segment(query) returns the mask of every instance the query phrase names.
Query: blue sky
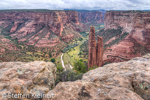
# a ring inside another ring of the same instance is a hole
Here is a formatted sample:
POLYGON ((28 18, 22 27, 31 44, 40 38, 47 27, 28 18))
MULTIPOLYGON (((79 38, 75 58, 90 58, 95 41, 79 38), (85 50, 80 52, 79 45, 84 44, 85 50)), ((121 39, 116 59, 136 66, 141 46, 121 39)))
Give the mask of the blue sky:
POLYGON ((79 9, 96 10, 100 9, 111 10, 150 10, 150 0, 0 0, 0 9, 79 9))

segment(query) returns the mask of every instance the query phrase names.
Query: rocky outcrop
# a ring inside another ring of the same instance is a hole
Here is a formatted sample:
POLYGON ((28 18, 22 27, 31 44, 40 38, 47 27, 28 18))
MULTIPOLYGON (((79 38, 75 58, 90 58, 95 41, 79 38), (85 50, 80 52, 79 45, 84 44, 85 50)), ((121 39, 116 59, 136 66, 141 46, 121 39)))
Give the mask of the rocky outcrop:
POLYGON ((77 10, 78 14, 78 16, 79 22, 86 23, 103 23, 104 21, 103 17, 103 13, 99 11, 92 11, 84 10, 86 11, 83 10, 79 11, 81 10, 77 10))
MULTIPOLYGON (((26 95, 28 94, 37 95, 44 94, 46 93, 53 88, 54 88, 55 84, 56 72, 56 68, 54 64, 50 62, 39 61, 35 61, 33 62, 27 62, 29 63, 21 62, 4 62, 0 63, 0 99, 7 100, 8 100, 8 97, 4 98, 1 96, 8 96, 8 94, 16 94, 18 93, 26 95)), ((22 99, 25 100, 27 100, 27 98, 22 99)), ((20 98, 16 99, 19 100, 20 100, 20 98)), ((14 100, 13 98, 10 100, 14 100)))
POLYGON ((54 89, 48 92, 49 96, 51 94, 55 94, 53 98, 49 99, 43 99, 46 100, 57 100, 61 99, 66 100, 77 100, 75 99, 82 100, 149 100, 150 98, 150 63, 150 54, 149 54, 142 57, 138 57, 126 62, 114 63, 106 65, 102 67, 97 68, 88 72, 83 75, 82 80, 80 80, 73 82, 62 82, 58 84, 57 85, 54 89))
POLYGON ((134 57, 138 57, 143 55, 146 53, 150 52, 150 35, 149 31, 150 27, 149 28, 150 23, 149 22, 150 18, 150 14, 149 12, 131 11, 109 11, 105 13, 105 20, 104 22, 105 26, 105 30, 110 29, 120 29, 122 30, 122 34, 126 32, 129 33, 126 37, 122 39, 119 43, 112 46, 108 48, 104 51, 104 58, 102 59, 106 60, 103 62, 116 62, 125 61, 134 58, 134 57))
POLYGON ((89 39, 89 51, 88 64, 88 68, 95 66, 96 66, 96 44, 95 35, 95 31, 94 27, 92 27, 90 28, 89 39))
POLYGON ((100 37, 98 37, 97 43, 96 45, 95 34, 95 30, 93 26, 90 28, 89 39, 89 51, 88 64, 88 68, 96 66, 100 67, 102 64, 103 50, 103 45, 102 42, 103 44, 103 39, 100 37))

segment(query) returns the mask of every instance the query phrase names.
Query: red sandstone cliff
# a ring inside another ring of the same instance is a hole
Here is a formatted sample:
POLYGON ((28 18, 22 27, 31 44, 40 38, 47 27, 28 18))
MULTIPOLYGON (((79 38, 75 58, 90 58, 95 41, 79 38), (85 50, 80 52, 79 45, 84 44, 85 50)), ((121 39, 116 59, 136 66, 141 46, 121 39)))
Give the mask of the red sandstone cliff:
POLYGON ((95 34, 95 30, 93 26, 91 28, 90 26, 89 40, 89 49, 88 64, 88 68, 95 67, 95 66, 100 67, 102 64, 103 50, 103 41, 102 37, 100 37, 98 36, 97 44, 96 45, 95 34))
POLYGON ((0 26, 4 28, 6 32, 8 33, 4 35, 9 35, 13 38, 17 38, 19 42, 26 42, 27 45, 34 45, 38 47, 49 47, 54 46, 61 43, 60 40, 66 41, 71 40, 74 38, 77 38, 82 36, 77 32, 84 31, 77 26, 79 24, 78 19, 78 13, 75 11, 1 11, 0 14, 0 26), (71 29, 71 30, 70 34, 67 30, 67 28, 71 29), (56 41, 57 42, 52 42, 52 41, 56 41))
POLYGON ((135 57, 140 56, 141 56, 145 53, 144 52, 150 51, 150 26, 149 20, 150 22, 150 12, 145 12, 127 11, 109 11, 111 12, 106 12, 105 16, 105 20, 104 22, 105 26, 105 30, 110 29, 117 29, 120 27, 122 27, 123 34, 124 32, 128 32, 130 34, 127 36, 121 41, 119 43, 112 46, 108 48, 104 51, 104 58, 103 56, 104 62, 118 62, 128 60, 135 57))

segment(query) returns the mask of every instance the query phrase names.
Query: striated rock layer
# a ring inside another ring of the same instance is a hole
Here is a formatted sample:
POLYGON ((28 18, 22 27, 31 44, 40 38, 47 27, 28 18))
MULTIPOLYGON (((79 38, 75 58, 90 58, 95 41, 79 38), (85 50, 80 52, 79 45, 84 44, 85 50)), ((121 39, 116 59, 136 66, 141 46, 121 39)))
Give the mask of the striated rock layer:
POLYGON ((150 12, 138 12, 134 11, 136 12, 130 11, 109 11, 111 12, 106 12, 105 17, 104 25, 105 23, 105 29, 115 28, 122 27, 125 32, 129 32, 130 33, 132 38, 134 39, 143 46, 144 46, 148 49, 150 50, 150 40, 149 42, 150 36, 150 26, 149 28, 150 24, 149 22, 150 18, 150 12), (115 27, 112 27, 113 26, 115 27))
POLYGON ((96 45, 95 34, 95 30, 93 26, 90 28, 89 39, 89 51, 88 64, 88 68, 96 66, 100 67, 102 64, 103 50, 103 38, 98 36, 97 44, 96 45))
POLYGON ((78 18, 78 13, 75 11, 52 11, 48 10, 44 11, 34 11, 30 10, 28 11, 1 11, 0 14, 0 27, 3 27, 3 31, 2 29, 4 35, 8 35, 12 37, 13 39, 17 38, 19 42, 24 42, 28 45, 34 45, 38 47, 50 47, 55 46, 59 44, 61 44, 61 40, 66 41, 72 40, 73 38, 77 38, 82 37, 79 33, 80 31, 84 31, 77 26, 79 25, 78 18), (66 28, 70 28, 73 32, 69 33, 65 32, 66 28), (54 41, 56 42, 51 42, 54 41))
POLYGON ((45 98, 44 100, 61 100, 59 99, 66 100, 149 100, 150 98, 150 54, 149 54, 142 57, 138 57, 126 62, 116 63, 109 64, 102 67, 97 68, 88 72, 83 75, 82 80, 80 80, 73 82, 64 82, 58 83, 56 87, 52 90, 47 93, 48 94, 55 94, 53 99, 49 99, 45 98))
POLYGON ((105 20, 104 22, 105 26, 105 30, 110 29, 122 29, 122 33, 126 33, 125 32, 129 33, 126 37, 122 39, 119 43, 112 46, 108 48, 104 51, 104 62, 116 62, 125 61, 131 59, 135 57, 141 56, 147 52, 149 52, 150 50, 150 26, 149 28, 150 24, 149 22, 150 18, 150 12, 146 12, 130 11, 109 11, 105 13, 105 20))
MULTIPOLYGON (((54 64, 50 62, 39 61, 36 61, 32 62, 27 62, 29 63, 21 62, 4 62, 0 63, 0 99, 7 100, 8 100, 7 92, 9 95, 10 93, 15 94, 21 93, 22 94, 37 94, 35 95, 43 94, 47 93, 47 92, 53 88, 54 88, 55 84, 56 74, 56 68, 54 64), (5 95, 5 93, 7 97, 5 98, 1 97, 3 96, 5 95)), ((16 99, 19 100, 23 100, 20 98, 16 99)), ((8 99, 10 100, 14 100, 13 97, 12 99, 8 99)), ((27 98, 22 99, 25 100, 27 100, 27 98)))

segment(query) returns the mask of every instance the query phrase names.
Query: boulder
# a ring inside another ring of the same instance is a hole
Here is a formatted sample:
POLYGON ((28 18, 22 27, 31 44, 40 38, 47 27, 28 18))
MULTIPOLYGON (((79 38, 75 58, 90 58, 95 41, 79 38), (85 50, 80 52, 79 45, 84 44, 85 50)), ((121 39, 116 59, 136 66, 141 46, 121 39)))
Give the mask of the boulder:
MULTIPOLYGON (((48 91, 54 88, 55 84, 56 72, 56 68, 54 64, 50 62, 39 61, 36 61, 32 62, 4 62, 0 63, 0 99, 8 99, 8 97, 7 92, 9 94, 18 94, 20 93, 26 95, 28 94, 33 95, 35 94, 38 95, 47 93, 48 91), (6 98, 2 97, 4 96, 7 96, 6 98)), ((12 96, 11 100, 14 100, 12 96)), ((26 100, 26 98, 22 99, 25 100, 26 100)), ((19 98, 18 100, 20 100, 19 98)))

